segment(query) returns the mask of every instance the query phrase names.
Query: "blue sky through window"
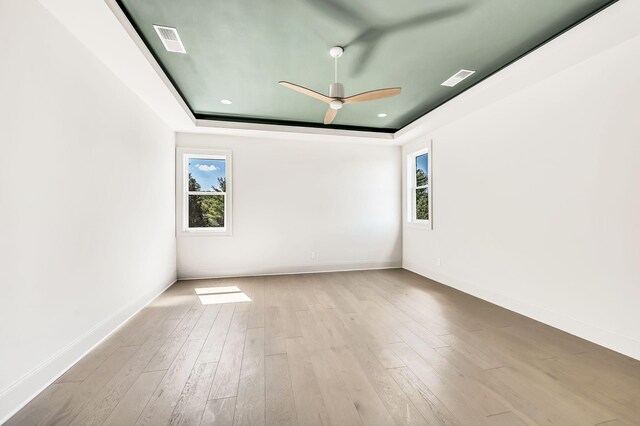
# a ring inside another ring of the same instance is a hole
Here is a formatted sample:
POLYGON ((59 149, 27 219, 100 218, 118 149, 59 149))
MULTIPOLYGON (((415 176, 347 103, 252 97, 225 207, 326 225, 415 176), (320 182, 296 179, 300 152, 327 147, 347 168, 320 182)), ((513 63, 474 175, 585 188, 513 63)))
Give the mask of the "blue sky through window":
POLYGON ((201 186, 201 191, 213 191, 212 187, 219 188, 218 178, 226 176, 225 160, 211 159, 189 158, 189 172, 201 186))
MULTIPOLYGON (((424 174, 424 176, 428 176, 428 154, 426 153, 416 157, 416 172, 418 172, 418 170, 422 170, 424 174)), ((422 184, 420 181, 418 184, 422 184)))

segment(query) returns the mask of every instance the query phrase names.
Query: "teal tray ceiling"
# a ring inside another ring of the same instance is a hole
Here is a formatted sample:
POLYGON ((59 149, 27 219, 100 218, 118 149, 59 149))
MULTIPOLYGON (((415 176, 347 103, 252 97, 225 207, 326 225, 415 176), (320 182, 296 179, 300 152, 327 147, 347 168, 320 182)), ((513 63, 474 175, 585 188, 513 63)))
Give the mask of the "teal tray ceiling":
POLYGON ((196 118, 229 121, 389 132, 394 132, 429 112, 617 0, 269 0, 265 1, 245 0, 118 0, 119 5, 196 118), (349 105, 340 110, 333 124, 325 127, 322 123, 327 105, 278 85, 278 81, 285 80, 326 94, 333 79, 334 63, 328 52, 332 46, 345 46, 345 53, 339 60, 339 81, 344 85, 347 96, 379 88, 402 87, 401 95, 381 100, 349 105), (156 33, 153 24, 176 28, 186 49, 186 54, 167 52, 156 33), (445 87, 440 84, 461 69, 477 71, 473 75, 454 87, 445 87), (231 100, 232 104, 223 104, 220 100, 231 100))

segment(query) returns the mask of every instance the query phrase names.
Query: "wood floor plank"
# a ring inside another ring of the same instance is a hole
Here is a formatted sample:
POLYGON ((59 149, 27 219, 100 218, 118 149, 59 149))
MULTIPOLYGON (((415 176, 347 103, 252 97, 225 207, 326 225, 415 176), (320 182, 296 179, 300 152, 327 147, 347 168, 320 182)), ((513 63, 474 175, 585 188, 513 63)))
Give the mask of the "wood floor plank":
POLYGON ((283 320, 279 306, 269 306, 265 308, 265 355, 273 355, 286 353, 285 341, 284 340, 285 336, 284 329, 283 320))
POLYGON ((204 312, 204 307, 198 304, 192 306, 190 310, 184 316, 176 328, 171 334, 160 349, 145 368, 145 371, 167 370, 172 363, 197 323, 204 312))
POLYGON ((103 424, 108 426, 134 425, 166 373, 163 369, 158 371, 141 373, 108 417, 103 424))
POLYGON ((585 405, 576 405, 574 401, 568 401, 552 397, 546 390, 532 386, 532 381, 517 372, 510 367, 504 367, 487 371, 489 386, 503 393, 510 403, 513 411, 524 418, 529 419, 537 424, 547 425, 564 424, 594 424, 599 423, 592 418, 590 413, 584 411, 585 405), (544 407, 543 411, 535 407, 544 407))
POLYGON ((175 407, 169 422, 171 426, 199 425, 201 421, 207 400, 209 391, 216 371, 217 363, 202 363, 195 365, 186 383, 175 407))
MULTIPOLYGON (((244 278, 241 283, 235 282, 241 290, 243 292, 251 299, 252 298, 252 294, 259 290, 258 288, 260 281, 263 277, 257 277, 253 276, 244 278)), ((254 304, 253 300, 248 303, 236 303, 235 311, 250 312, 254 304)))
POLYGON ((478 424, 486 424, 486 421, 483 420, 487 414, 482 406, 470 395, 463 390, 453 386, 446 380, 439 376, 437 372, 412 349, 405 342, 392 345, 394 349, 412 372, 435 396, 439 400, 464 423, 473 424, 474 421, 478 424))
POLYGON ((503 362, 474 345, 455 335, 444 335, 438 337, 448 344, 451 349, 472 360, 479 368, 487 370, 504 366, 504 362, 503 362))
POLYGON ((549 368, 557 358, 552 359, 536 360, 533 365, 520 362, 502 370, 512 372, 533 383, 529 387, 542 392, 554 394, 556 400, 562 401, 565 412, 576 410, 581 412, 580 416, 587 418, 596 423, 602 422, 615 418, 636 420, 634 415, 621 404, 604 396, 589 392, 590 389, 602 387, 600 385, 586 384, 576 387, 572 390, 568 389, 572 382, 565 376, 553 374, 560 371, 549 368))
MULTIPOLYGON (((357 362, 351 350, 354 345, 347 345, 347 342, 353 342, 349 335, 349 327, 341 321, 336 318, 335 309, 325 309, 318 305, 310 306, 311 317, 313 324, 320 327, 328 337, 324 340, 330 344, 329 349, 339 373, 350 397, 362 421, 366 424, 390 424, 394 423, 384 404, 374 389, 361 365, 357 362)), ((311 327, 307 322, 306 327, 311 327)))
POLYGON ((336 363, 339 367, 343 382, 348 391, 362 421, 366 425, 391 425, 395 424, 385 405, 380 398, 360 366, 354 358, 348 347, 338 347, 331 351, 336 363))
POLYGON ((329 419, 327 411, 310 358, 302 337, 295 337, 285 339, 294 400, 300 425, 318 425, 329 424, 329 419))
POLYGON ((378 322, 369 318, 361 318, 359 314, 351 313, 347 313, 344 322, 349 324, 356 329, 355 333, 363 340, 384 368, 392 368, 404 366, 402 360, 396 355, 387 342, 373 331, 378 322))
POLYGON ((298 422, 289 368, 288 358, 286 354, 276 354, 265 357, 265 374, 266 384, 265 388, 266 398, 266 424, 275 426, 280 425, 298 425, 298 422))
POLYGON ((521 335, 509 333, 504 329, 485 329, 472 333, 484 342, 489 343, 497 347, 505 348, 510 356, 520 359, 528 360, 541 359, 548 359, 556 356, 554 353, 526 338, 521 335))
POLYGON ((289 302, 294 312, 308 310, 308 306, 317 303, 314 296, 309 293, 309 284, 307 278, 303 275, 294 275, 283 278, 287 285, 287 292, 289 296, 289 302))
POLYGON ((194 366, 205 340, 187 340, 176 356, 168 370, 137 421, 135 425, 151 425, 166 424, 169 420, 194 366))
POLYGON ((407 366, 388 370, 398 385, 413 404, 427 421, 430 425, 458 425, 462 424, 455 416, 438 398, 407 366))
POLYGON ((229 397, 231 398, 216 399, 207 401, 201 423, 204 426, 209 426, 213 425, 218 426, 231 426, 233 423, 236 401, 236 397, 229 397))
POLYGON ((327 293, 327 289, 331 286, 334 275, 333 273, 325 277, 318 277, 313 274, 309 274, 308 279, 310 288, 308 293, 313 295, 315 302, 312 304, 328 309, 335 309, 338 307, 338 303, 327 293))
POLYGON ((246 334, 247 330, 248 312, 245 310, 235 310, 233 316, 224 344, 212 386, 209 395, 208 399, 218 399, 231 397, 235 397, 237 393, 246 334))
POLYGON ((209 332, 197 363, 207 363, 218 362, 220 358, 234 313, 235 308, 235 304, 225 304, 221 306, 219 311, 209 332))
POLYGON ((603 348, 596 350, 568 357, 572 362, 578 365, 581 371, 588 371, 592 374, 597 375, 600 381, 608 378, 607 382, 626 391, 628 401, 634 401, 640 404, 640 394, 634 390, 640 388, 640 369, 636 368, 637 361, 603 348))
POLYGON ((347 391, 345 384, 341 378, 330 350, 322 349, 313 352, 309 355, 313 370, 324 401, 331 424, 340 425, 362 425, 364 424, 360 417, 357 407, 353 404, 352 398, 347 391))
MULTIPOLYGON (((544 365, 550 365, 557 358, 551 359, 533 360, 533 365, 518 359, 512 358, 508 359, 509 367, 501 369, 498 373, 493 373, 494 369, 483 371, 462 355, 450 348, 438 348, 436 350, 466 376, 484 384, 484 388, 489 388, 495 394, 501 393, 503 382, 500 386, 495 383, 491 387, 492 381, 488 379, 503 372, 509 372, 512 380, 511 388, 517 388, 517 384, 529 382, 528 391, 533 391, 537 389, 539 393, 552 393, 556 395, 558 400, 563 401, 561 411, 566 412, 574 407, 583 412, 584 418, 596 422, 614 417, 613 411, 605 404, 606 399, 594 399, 582 392, 569 391, 565 388, 569 381, 564 383, 559 379, 563 376, 545 372, 544 365)), ((586 390, 590 386, 586 386, 581 389, 586 390)), ((553 411, 552 404, 548 410, 553 411)), ((507 402, 511 399, 503 397, 507 402)), ((513 406, 509 409, 516 411, 513 406)), ((558 370, 553 373, 560 373, 558 370)), ((532 398, 536 398, 535 393, 532 398)))
POLYGON ((621 421, 617 419, 613 419, 611 420, 600 423, 599 423, 595 426, 630 426, 634 424, 632 423, 628 423, 621 421))
POLYGON ((407 321, 402 324, 410 331, 417 336, 432 348, 444 347, 449 346, 441 337, 437 336, 431 332, 424 326, 414 321, 407 321))
POLYGON ((377 292, 379 296, 389 302, 408 316, 410 321, 414 321, 420 323, 434 334, 438 336, 455 332, 459 329, 463 329, 461 326, 457 325, 454 318, 450 321, 446 321, 445 319, 434 313, 434 310, 428 309, 421 305, 418 301, 402 292, 398 292, 397 289, 390 288, 386 283, 373 280, 373 290, 377 292))
POLYGON ((526 426, 527 424, 520 418, 512 412, 504 412, 506 413, 501 413, 493 415, 487 417, 487 421, 494 426, 526 426))
POLYGON ((234 425, 258 425, 265 424, 265 366, 264 343, 264 328, 247 328, 237 393, 234 420, 234 425))
POLYGON ((349 346, 352 350, 354 356, 360 365, 369 382, 385 405, 389 413, 396 424, 411 425, 419 425, 428 424, 426 420, 396 382, 391 375, 375 355, 370 347, 366 343, 358 329, 354 327, 348 320, 352 314, 348 313, 343 313, 340 318, 334 318, 334 321, 342 320, 349 339, 349 346))
POLYGON ((538 322, 532 322, 526 325, 502 327, 500 329, 510 336, 521 336, 525 334, 529 337, 535 340, 537 346, 541 347, 556 356, 561 356, 569 354, 580 354, 596 350, 598 346, 579 338, 538 322))
POLYGON ((250 307, 247 328, 264 328, 265 324, 264 288, 264 279, 259 277, 252 288, 250 296, 252 300, 250 307))
POLYGON ((363 424, 353 399, 348 391, 339 367, 336 363, 332 351, 337 347, 332 344, 333 337, 320 325, 316 323, 311 311, 297 311, 304 336, 303 341, 319 388, 331 423, 339 425, 352 425, 363 424))
POLYGON ((621 380, 613 380, 606 370, 585 369, 579 360, 580 356, 572 356, 565 359, 558 358, 535 361, 535 368, 557 381, 575 393, 593 401, 592 405, 605 407, 612 412, 616 413, 616 417, 632 422, 640 410, 640 404, 637 393, 633 389, 623 386, 621 380))
POLYGON ((203 313, 188 337, 190 339, 202 340, 207 339, 215 321, 221 308, 221 305, 217 304, 215 305, 210 305, 206 306, 203 313))
POLYGON ((292 276, 287 276, 285 280, 280 279, 280 284, 276 289, 280 303, 277 305, 280 309, 280 314, 282 318, 283 332, 285 338, 302 336, 298 320, 296 314, 296 309, 292 301, 289 284, 292 276))
MULTIPOLYGON (((406 271, 398 271, 400 273, 389 276, 386 282, 373 280, 389 294, 393 295, 404 304, 416 321, 425 326, 435 325, 451 333, 461 331, 475 331, 492 327, 484 322, 481 317, 473 314, 477 299, 460 291, 442 286, 432 281, 406 271), (455 299, 456 303, 447 303, 450 299, 455 299), (428 293, 424 291, 425 287, 429 289, 428 293)), ((376 271, 372 271, 374 277, 383 275, 376 271)))
POLYGON ((147 308, 144 308, 150 310, 152 314, 150 316, 149 320, 140 327, 136 328, 136 332, 131 332, 128 338, 124 340, 121 346, 141 346, 150 338, 155 335, 157 329, 165 320, 169 312, 169 308, 147 308))
MULTIPOLYGON (((455 363, 451 361, 441 354, 439 350, 443 351, 449 349, 446 347, 433 349, 424 344, 422 340, 416 338, 408 340, 408 336, 402 336, 407 340, 406 344, 414 351, 404 351, 405 356, 408 355, 412 358, 414 362, 420 362, 416 355, 428 364, 429 368, 433 370, 440 380, 446 383, 447 387, 458 392, 458 394, 463 395, 469 404, 482 409, 483 415, 489 415, 501 413, 509 410, 509 405, 500 395, 494 392, 468 371, 457 367, 455 363)), ((470 368, 481 371, 477 366, 471 366, 470 368)))

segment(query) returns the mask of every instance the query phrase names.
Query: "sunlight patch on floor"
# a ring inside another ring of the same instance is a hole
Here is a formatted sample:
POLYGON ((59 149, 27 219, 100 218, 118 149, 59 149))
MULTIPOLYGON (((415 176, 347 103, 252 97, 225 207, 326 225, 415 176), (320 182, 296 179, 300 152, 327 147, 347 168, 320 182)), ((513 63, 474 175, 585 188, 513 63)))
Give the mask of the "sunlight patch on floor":
POLYGON ((216 287, 196 288, 195 291, 203 305, 247 302, 251 302, 250 298, 236 286, 227 286, 225 287, 216 287))
POLYGON ((236 286, 227 286, 225 287, 216 287, 196 288, 195 290, 197 294, 209 294, 226 293, 230 293, 241 292, 240 288, 236 286))

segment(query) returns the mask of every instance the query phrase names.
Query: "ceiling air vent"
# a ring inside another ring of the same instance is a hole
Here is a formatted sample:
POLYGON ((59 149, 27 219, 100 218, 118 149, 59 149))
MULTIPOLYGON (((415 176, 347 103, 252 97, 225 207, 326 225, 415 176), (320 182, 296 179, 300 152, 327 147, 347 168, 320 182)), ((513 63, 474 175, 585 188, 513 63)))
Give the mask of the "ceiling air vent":
POLYGON ((464 69, 459 71, 444 82, 441 84, 442 86, 453 87, 462 81, 470 76, 475 73, 475 71, 465 70, 464 69))
POLYGON ((172 52, 182 53, 186 53, 184 46, 176 29, 175 28, 157 25, 153 25, 158 35, 167 51, 172 52))

